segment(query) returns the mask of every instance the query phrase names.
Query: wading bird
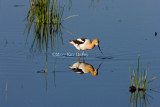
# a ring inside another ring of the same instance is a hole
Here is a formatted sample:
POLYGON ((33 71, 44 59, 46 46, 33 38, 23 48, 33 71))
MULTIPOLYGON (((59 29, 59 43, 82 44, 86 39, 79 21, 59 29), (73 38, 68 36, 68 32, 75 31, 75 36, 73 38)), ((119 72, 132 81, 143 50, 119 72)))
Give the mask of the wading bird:
POLYGON ((79 51, 78 54, 79 57, 81 55, 79 54, 80 50, 83 50, 82 57, 84 55, 84 51, 89 49, 93 49, 95 46, 96 45, 97 45, 101 53, 103 54, 100 48, 99 44, 99 40, 98 39, 94 39, 92 42, 88 39, 84 38, 79 38, 75 40, 70 40, 70 43, 74 45, 79 51))

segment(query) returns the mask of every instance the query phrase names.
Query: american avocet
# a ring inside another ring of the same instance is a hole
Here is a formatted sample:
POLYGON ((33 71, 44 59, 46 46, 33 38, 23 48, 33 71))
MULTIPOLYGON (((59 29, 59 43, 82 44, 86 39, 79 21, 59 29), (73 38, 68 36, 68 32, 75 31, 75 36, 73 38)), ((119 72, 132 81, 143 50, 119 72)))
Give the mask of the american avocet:
POLYGON ((103 54, 100 48, 99 44, 99 40, 98 39, 94 39, 92 42, 88 39, 84 38, 79 38, 75 40, 71 40, 70 43, 72 44, 79 50, 78 55, 79 55, 80 50, 84 50, 83 51, 82 57, 83 55, 85 50, 92 49, 96 46, 94 45, 97 45, 101 53, 103 54))
POLYGON ((80 74, 89 73, 89 71, 92 75, 93 76, 97 76, 98 74, 98 70, 100 68, 101 64, 99 65, 98 69, 94 69, 95 68, 91 65, 86 63, 78 62, 75 63, 71 66, 68 67, 73 70, 75 72, 80 74))

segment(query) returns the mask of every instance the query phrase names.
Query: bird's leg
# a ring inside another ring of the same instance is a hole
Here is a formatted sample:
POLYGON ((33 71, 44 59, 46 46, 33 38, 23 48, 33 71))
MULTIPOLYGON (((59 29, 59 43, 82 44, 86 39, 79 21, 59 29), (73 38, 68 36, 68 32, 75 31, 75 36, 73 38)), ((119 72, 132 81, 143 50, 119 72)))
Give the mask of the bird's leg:
POLYGON ((80 50, 78 53, 78 56, 80 56, 80 50))
POLYGON ((85 49, 82 54, 83 57, 84 55, 85 49))
POLYGON ((82 54, 83 60, 84 64, 85 62, 85 56, 84 58, 85 49, 82 54))

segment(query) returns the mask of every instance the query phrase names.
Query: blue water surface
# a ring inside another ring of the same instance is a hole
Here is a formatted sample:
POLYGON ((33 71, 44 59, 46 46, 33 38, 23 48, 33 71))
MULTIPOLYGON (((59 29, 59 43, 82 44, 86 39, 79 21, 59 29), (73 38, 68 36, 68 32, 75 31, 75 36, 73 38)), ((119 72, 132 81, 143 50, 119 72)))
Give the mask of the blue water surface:
MULTIPOLYGON (((0 106, 3 107, 53 107, 107 107, 116 107, 120 106, 122 107, 133 106, 129 103, 130 99, 129 85, 130 87, 129 67, 133 68, 137 66, 138 55, 140 55, 140 61, 142 69, 146 69, 148 63, 149 69, 148 80, 154 76, 159 77, 160 63, 160 49, 159 51, 160 43, 160 11, 159 0, 135 0, 131 1, 125 0, 72 0, 60 1, 61 5, 65 4, 63 19, 71 15, 79 15, 63 22, 62 24, 65 29, 62 28, 63 40, 63 45, 60 41, 57 47, 53 50, 48 51, 47 73, 39 73, 39 71, 43 71, 46 66, 46 51, 38 52, 30 52, 30 50, 33 39, 34 31, 29 32, 28 39, 25 31, 24 33, 27 22, 25 19, 30 8, 29 0, 0 0, 0 106), (92 40, 96 38, 99 39, 101 49, 104 55, 101 54, 97 46, 92 50, 85 51, 87 55, 84 60, 82 57, 79 62, 91 64, 96 70, 101 63, 97 76, 93 76, 89 73, 79 74, 72 71, 69 67, 80 60, 75 56, 71 57, 62 55, 58 56, 54 56, 53 53, 55 52, 63 54, 70 53, 75 53, 78 51, 69 42, 69 40, 80 38, 88 38, 92 40), (73 34, 67 32, 66 29, 73 34), (157 32, 157 36, 155 36, 155 32, 157 32)), ((147 91, 148 98, 149 102, 147 106, 159 107, 160 93, 152 91, 147 91)), ((160 91, 160 79, 158 78, 148 85, 148 89, 153 88, 157 91, 160 91)))

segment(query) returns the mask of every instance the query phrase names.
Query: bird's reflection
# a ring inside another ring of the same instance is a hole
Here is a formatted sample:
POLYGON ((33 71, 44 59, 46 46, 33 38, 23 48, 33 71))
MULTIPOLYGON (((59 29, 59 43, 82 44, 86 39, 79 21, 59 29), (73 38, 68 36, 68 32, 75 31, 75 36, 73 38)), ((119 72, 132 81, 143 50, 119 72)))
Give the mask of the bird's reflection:
POLYGON ((71 69, 72 69, 72 71, 80 74, 89 73, 91 73, 92 76, 97 76, 98 75, 98 71, 101 65, 101 63, 97 69, 96 69, 91 65, 87 63, 83 62, 77 62, 72 65, 68 67, 71 69))

